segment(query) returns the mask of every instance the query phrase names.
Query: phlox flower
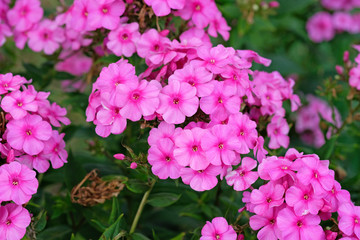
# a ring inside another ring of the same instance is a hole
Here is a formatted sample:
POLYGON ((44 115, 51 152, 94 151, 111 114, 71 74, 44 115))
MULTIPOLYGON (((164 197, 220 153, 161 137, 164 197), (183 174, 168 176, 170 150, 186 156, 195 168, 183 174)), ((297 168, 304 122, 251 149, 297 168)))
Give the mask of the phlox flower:
POLYGON ((229 33, 231 29, 228 25, 224 17, 223 18, 221 12, 216 12, 216 14, 210 23, 208 30, 209 35, 213 37, 217 37, 219 35, 216 33, 220 33, 220 34, 226 42, 229 39, 230 35, 230 33, 229 33))
POLYGON ((120 22, 120 16, 124 13, 125 9, 125 3, 121 0, 90 0, 88 4, 88 23, 91 29, 95 29, 103 27, 110 30, 114 30, 120 22))
POLYGON ((322 160, 320 161, 318 157, 308 156, 297 160, 295 164, 299 164, 298 171, 296 175, 299 180, 300 180, 302 184, 306 185, 311 184, 314 190, 315 194, 320 194, 331 190, 333 186, 334 182, 334 173, 329 170, 329 161, 322 160))
POLYGON ((50 102, 47 101, 45 104, 41 104, 39 108, 38 107, 38 112, 42 117, 50 122, 50 124, 56 127, 61 127, 61 123, 65 125, 69 125, 71 123, 69 119, 66 117, 67 112, 66 108, 61 107, 57 104, 55 102, 50 105, 50 102))
POLYGON ((317 42, 327 41, 331 40, 334 36, 335 34, 335 30, 332 22, 332 18, 330 14, 326 12, 318 12, 308 20, 306 27, 307 31, 308 31, 309 37, 312 41, 317 42))
POLYGON ((168 50, 171 42, 168 38, 161 35, 156 29, 150 29, 143 34, 142 34, 137 44, 137 52, 140 57, 147 59, 153 64, 157 65, 163 62, 166 64, 172 60, 176 55, 176 53, 168 50))
POLYGON ((276 240, 280 238, 281 237, 281 233, 278 226, 277 221, 278 208, 272 208, 265 212, 260 215, 255 215, 250 217, 249 221, 250 227, 254 230, 260 230, 257 235, 258 240, 276 240))
POLYGON ((39 52, 43 50, 45 54, 50 55, 54 53, 60 46, 60 45, 65 39, 64 30, 57 25, 57 23, 52 21, 48 19, 44 19, 35 27, 28 33, 29 40, 28 44, 31 49, 36 52, 39 52))
POLYGON ((294 180, 295 178, 295 173, 293 169, 292 168, 292 164, 293 162, 285 158, 277 158, 276 156, 272 156, 267 158, 266 158, 260 163, 258 168, 258 172, 261 178, 265 180, 270 180, 275 181, 287 175, 291 176, 294 180))
POLYGON ((211 82, 213 78, 213 74, 209 72, 209 71, 202 67, 194 67, 191 63, 187 65, 184 68, 176 70, 175 71, 169 78, 169 82, 176 80, 182 82, 186 82, 193 86, 197 91, 196 95, 199 97, 203 97, 208 96, 213 92, 214 86, 211 82))
POLYGON ((6 41, 6 37, 8 37, 12 36, 13 33, 12 32, 8 25, 4 23, 0 23, 0 46, 2 46, 6 41))
POLYGON ((254 154, 254 158, 255 156, 258 161, 260 164, 264 158, 265 158, 268 153, 266 149, 264 147, 264 138, 261 136, 260 135, 257 139, 256 144, 253 150, 254 154))
POLYGON ((268 67, 271 63, 271 60, 263 57, 261 56, 257 53, 251 50, 237 50, 236 53, 240 58, 245 59, 249 62, 255 61, 255 62, 263 65, 268 67))
POLYGON ((211 222, 207 221, 201 231, 201 235, 200 240, 237 240, 237 235, 232 226, 229 225, 225 218, 221 217, 217 217, 211 220, 211 222))
POLYGON ((171 9, 175 9, 178 10, 184 8, 185 2, 187 1, 183 0, 145 0, 145 3, 150 6, 152 7, 156 16, 165 16, 170 14, 171 13, 171 9))
POLYGON ((37 23, 41 20, 43 16, 43 12, 44 12, 40 5, 42 3, 38 0, 18 0, 17 2, 16 0, 14 7, 7 12, 7 19, 11 27, 12 26, 17 31, 23 32, 29 30, 33 25, 37 23))
POLYGON ((226 178, 227 184, 234 187, 234 190, 239 191, 243 191, 249 188, 258 178, 258 173, 254 171, 250 171, 253 169, 257 166, 257 162, 253 159, 248 157, 244 157, 241 161, 241 163, 240 167, 235 170, 228 172, 225 178, 226 178))
POLYGON ((356 90, 360 90, 360 67, 358 66, 353 68, 352 68, 349 73, 350 78, 349 79, 349 85, 352 87, 358 89, 356 90))
POLYGON ((4 74, 0 74, 0 94, 4 94, 9 92, 7 91, 15 91, 20 89, 20 86, 28 82, 27 81, 25 78, 18 75, 15 75, 15 76, 11 73, 8 73, 4 74))
POLYGON ((73 29, 78 31, 82 31, 89 30, 89 23, 88 19, 89 15, 89 5, 90 1, 88 0, 75 0, 72 6, 71 13, 71 17, 70 24, 66 27, 69 27, 73 29))
POLYGON ((339 216, 339 225, 338 225, 340 230, 347 235, 350 236, 353 234, 355 234, 357 238, 360 238, 360 207, 358 206, 354 206, 352 202, 347 202, 340 205, 340 206, 338 210, 339 216))
POLYGON ((206 152, 202 149, 201 145, 201 141, 203 137, 207 130, 202 129, 198 127, 196 127, 190 130, 188 129, 183 130, 181 134, 176 137, 175 142, 176 147, 174 151, 174 156, 179 165, 184 166, 190 166, 194 170, 198 171, 199 170, 203 170, 210 165, 210 161, 206 157, 206 152))
POLYGON ((22 239, 26 232, 26 228, 30 225, 31 219, 29 212, 21 206, 13 203, 9 203, 4 206, 0 206, 0 239, 9 240, 15 240, 22 239))
POLYGON ((131 57, 136 51, 136 44, 140 37, 141 36, 139 30, 139 24, 135 22, 128 24, 119 24, 119 26, 108 34, 108 38, 109 40, 106 45, 114 54, 118 56, 122 56, 123 55, 127 57, 131 57))
POLYGON ((235 151, 240 151, 240 144, 238 138, 232 134, 232 130, 229 126, 225 125, 215 125, 209 130, 211 131, 206 131, 201 141, 201 147, 206 152, 206 156, 210 163, 214 165, 218 165, 218 166, 223 164, 228 165, 233 165, 237 158, 235 151))
POLYGON ((172 179, 176 179, 180 177, 180 172, 181 166, 177 162, 174 157, 173 153, 174 149, 174 143, 168 138, 158 140, 158 144, 151 147, 148 152, 148 161, 152 167, 152 172, 161 179, 166 179, 170 177, 172 179))
POLYGON ((35 100, 36 95, 34 95, 29 91, 21 91, 20 90, 12 92, 4 97, 1 102, 1 108, 7 112, 9 112, 14 119, 20 119, 26 116, 29 113, 26 111, 36 112, 38 109, 38 105, 36 101, 35 100))
POLYGON ((78 54, 74 54, 69 57, 67 57, 62 61, 58 62, 55 66, 55 70, 60 71, 67 72, 75 76, 81 76, 84 74, 89 72, 93 63, 93 59, 83 54, 79 53, 78 54))
POLYGON ((65 135, 64 133, 59 134, 59 132, 54 130, 51 137, 46 143, 44 149, 44 154, 47 156, 51 163, 53 168, 56 169, 62 167, 67 161, 68 154, 66 150, 65 149, 65 143, 63 139, 65 135))
POLYGON ((28 115, 22 119, 16 120, 10 120, 7 125, 7 140, 11 147, 17 150, 22 150, 26 153, 30 155, 35 155, 40 153, 44 148, 44 142, 50 139, 52 131, 51 125, 47 122, 42 120, 42 118, 38 115, 28 115))
POLYGON ((116 97, 115 96, 116 102, 122 102, 123 105, 119 113, 124 117, 133 121, 139 121, 142 115, 147 116, 154 114, 159 105, 159 94, 161 87, 160 83, 154 80, 150 82, 143 80, 137 85, 135 86, 119 85, 115 93, 116 97))
POLYGON ((0 167, 0 201, 13 201, 19 205, 26 203, 31 199, 32 195, 37 192, 38 184, 35 171, 31 170, 26 166, 21 164, 15 161, 8 164, 5 164, 0 167))
POLYGON ((103 92, 109 92, 112 94, 116 89, 118 85, 123 84, 129 87, 137 86, 138 82, 138 78, 135 73, 135 68, 133 65, 129 64, 127 60, 122 59, 115 63, 111 63, 108 67, 104 67, 100 73, 100 75, 96 81, 93 86, 95 89, 99 89, 103 92))
POLYGON ((196 191, 204 191, 209 190, 215 187, 218 181, 217 176, 221 173, 221 169, 222 170, 220 166, 209 165, 206 169, 202 170, 194 170, 191 168, 181 168, 180 171, 180 175, 184 183, 190 185, 190 187, 196 191))
POLYGON ((279 147, 287 148, 289 144, 290 139, 288 135, 289 131, 289 127, 287 122, 286 119, 281 116, 274 116, 271 120, 267 127, 267 131, 269 138, 270 136, 269 148, 274 149, 281 148, 279 147))
POLYGON ((340 183, 335 180, 333 188, 329 191, 327 193, 325 197, 324 198, 330 203, 332 207, 331 211, 337 211, 340 205, 345 202, 351 202, 350 193, 346 190, 342 190, 341 187, 340 183))
POLYGON ((160 101, 160 105, 157 111, 164 119, 168 123, 175 124, 179 124, 185 122, 185 116, 189 117, 193 116, 197 112, 199 104, 199 100, 196 96, 196 89, 189 84, 184 82, 174 81, 170 83, 162 89, 159 95, 160 101))
POLYGON ((277 220, 277 224, 281 232, 281 240, 289 239, 300 240, 321 240, 325 239, 325 235, 323 230, 321 226, 319 225, 321 220, 319 216, 310 214, 303 216, 299 216, 295 215, 295 214, 291 208, 284 208, 278 213, 277 220))
POLYGON ((222 73, 224 71, 224 67, 229 63, 229 56, 233 55, 234 54, 231 50, 226 48, 222 45, 218 45, 218 46, 210 48, 209 46, 202 46, 197 49, 197 53, 199 57, 203 62, 199 63, 213 73, 216 74, 222 73))
POLYGON ((234 133, 238 136, 240 143, 241 150, 238 152, 242 154, 246 154, 250 152, 251 151, 249 150, 254 148, 257 141, 258 135, 256 128, 257 124, 248 117, 249 116, 243 115, 242 113, 238 113, 230 116, 228 124, 230 126, 234 129, 234 133))
POLYGON ((258 189, 253 190, 251 193, 251 203, 255 205, 254 208, 254 212, 257 214, 261 214, 271 208, 274 207, 281 206, 284 201, 283 195, 285 190, 283 186, 279 184, 275 184, 271 182, 270 182, 265 185, 263 185, 258 189))
POLYGON ((216 6, 212 0, 188 0, 185 4, 184 8, 175 13, 185 20, 187 20, 191 19, 194 24, 199 28, 205 28, 209 23, 211 19, 211 16, 215 16, 216 12, 218 11, 216 6))
POLYGON ((296 184, 298 185, 292 186, 286 191, 285 201, 286 200, 287 205, 293 207, 294 209, 295 214, 298 216, 306 215, 310 213, 311 214, 317 215, 319 211, 323 206, 324 202, 322 198, 324 196, 316 194, 315 194, 311 186, 309 185, 305 186, 301 184, 296 184))
POLYGON ((180 134, 181 134, 182 130, 181 128, 175 128, 175 125, 166 123, 167 122, 162 121, 158 126, 157 128, 152 128, 149 133, 148 142, 150 146, 158 145, 160 140, 163 139, 169 139, 175 142, 175 138, 180 134))
POLYGON ((44 173, 45 172, 49 169, 50 165, 48 156, 45 155, 44 152, 41 152, 41 153, 31 156, 33 155, 27 155, 27 154, 17 157, 16 160, 22 164, 26 165, 27 166, 31 169, 35 169, 36 170, 40 173, 44 173))

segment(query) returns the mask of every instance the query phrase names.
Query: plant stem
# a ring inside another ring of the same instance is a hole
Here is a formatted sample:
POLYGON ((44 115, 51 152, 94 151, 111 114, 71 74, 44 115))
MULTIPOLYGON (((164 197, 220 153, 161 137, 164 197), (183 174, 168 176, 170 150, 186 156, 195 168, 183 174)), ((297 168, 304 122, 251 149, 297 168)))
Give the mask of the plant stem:
POLYGON ((139 219, 142 213, 143 209, 152 190, 155 184, 156 180, 152 180, 149 190, 147 190, 143 196, 142 200, 141 201, 134 219, 131 226, 130 231, 129 233, 131 234, 135 232, 139 219))

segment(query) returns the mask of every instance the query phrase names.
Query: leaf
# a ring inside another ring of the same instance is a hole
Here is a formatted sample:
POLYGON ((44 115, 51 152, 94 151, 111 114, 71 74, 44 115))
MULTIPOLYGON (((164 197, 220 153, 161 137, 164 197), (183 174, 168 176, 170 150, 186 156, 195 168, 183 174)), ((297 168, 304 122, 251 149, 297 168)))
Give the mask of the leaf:
POLYGON ((113 224, 105 230, 99 239, 104 240, 111 240, 120 236, 118 236, 121 230, 122 223, 121 219, 122 220, 124 214, 121 214, 113 224))
POLYGON ((330 158, 333 153, 335 146, 337 141, 338 135, 333 135, 326 143, 325 145, 321 147, 319 151, 319 156, 320 154, 321 159, 325 159, 325 160, 330 158))
POLYGON ((148 203, 149 204, 154 207, 164 207, 172 205, 174 203, 180 199, 181 195, 180 193, 180 195, 172 193, 156 193, 149 196, 148 203))
POLYGON ((117 197, 113 197, 112 206, 112 208, 108 223, 109 224, 113 223, 116 219, 116 217, 120 215, 120 211, 119 204, 117 197))
POLYGON ((74 235, 74 233, 72 233, 70 240, 87 240, 85 238, 78 233, 79 234, 74 235))
POLYGON ((151 240, 149 238, 144 235, 140 233, 135 233, 133 234, 132 235, 132 240, 151 240))
POLYGON ((169 239, 172 240, 183 240, 186 234, 186 233, 183 232, 173 238, 169 239))
POLYGON ((36 232, 38 232, 42 231, 45 227, 47 223, 47 215, 46 217, 47 212, 43 210, 39 214, 36 218, 35 229, 36 232))
POLYGON ((52 239, 50 240, 63 239, 67 239, 65 238, 67 234, 68 235, 67 240, 70 236, 68 234, 72 233, 71 232, 71 228, 65 225, 60 225, 52 227, 46 229, 39 234, 37 235, 37 239, 40 240, 47 240, 52 239))
POLYGON ((96 61, 96 64, 101 63, 108 64, 117 62, 120 58, 113 54, 106 56, 104 56, 100 58, 96 61))
POLYGON ((142 193, 148 190, 149 188, 149 187, 145 182, 135 179, 129 179, 126 183, 126 187, 131 191, 135 193, 142 193))
POLYGON ((90 221, 96 225, 94 227, 100 231, 103 232, 105 231, 107 227, 105 226, 99 221, 95 219, 91 219, 90 221))

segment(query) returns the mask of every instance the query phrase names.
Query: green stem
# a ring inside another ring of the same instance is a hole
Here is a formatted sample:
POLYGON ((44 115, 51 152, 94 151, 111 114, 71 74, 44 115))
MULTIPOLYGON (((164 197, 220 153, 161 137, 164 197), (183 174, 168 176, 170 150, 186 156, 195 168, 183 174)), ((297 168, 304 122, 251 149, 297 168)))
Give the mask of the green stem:
POLYGON ((140 204, 138 208, 137 212, 131 226, 130 231, 129 233, 131 234, 135 232, 139 219, 142 213, 143 209, 152 190, 154 186, 156 181, 154 180, 152 180, 149 190, 144 193, 146 194, 144 194, 140 204))

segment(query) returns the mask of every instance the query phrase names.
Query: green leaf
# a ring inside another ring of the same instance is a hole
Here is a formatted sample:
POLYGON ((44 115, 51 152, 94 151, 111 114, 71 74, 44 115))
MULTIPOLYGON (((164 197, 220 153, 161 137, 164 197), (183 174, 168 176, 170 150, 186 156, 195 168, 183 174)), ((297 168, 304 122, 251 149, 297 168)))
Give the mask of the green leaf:
POLYGON ((102 224, 101 222, 96 219, 92 219, 90 220, 92 224, 93 222, 95 225, 94 227, 100 231, 103 232, 105 231, 107 227, 102 224))
POLYGON ((117 197, 113 197, 112 206, 112 208, 108 223, 108 224, 112 224, 120 214, 119 202, 118 201, 117 197))
POLYGON ((108 64, 112 63, 117 62, 120 58, 115 55, 111 54, 113 55, 104 56, 100 58, 96 61, 96 64, 101 63, 108 64))
POLYGON ((142 193, 148 190, 149 188, 149 187, 145 182, 135 179, 129 179, 126 183, 126 187, 131 191, 135 193, 142 193))
POLYGON ((104 240, 112 240, 118 238, 119 238, 119 233, 121 232, 122 222, 123 214, 121 214, 117 219, 111 226, 106 229, 99 239, 104 240))
POLYGON ((338 138, 338 135, 333 135, 326 143, 323 147, 320 148, 319 153, 320 157, 325 160, 329 159, 332 155, 338 138))
POLYGON ((186 233, 183 232, 173 238, 169 239, 172 240, 183 240, 186 234, 186 233))
POLYGON ((148 200, 148 204, 155 207, 164 207, 172 205, 174 203, 180 199, 181 195, 172 193, 157 193, 150 195, 150 196, 148 200))
POLYGON ((149 238, 144 235, 140 233, 135 233, 133 234, 132 235, 132 240, 151 240, 149 238))
POLYGON ((84 237, 79 234, 79 233, 75 235, 76 234, 72 233, 70 240, 86 240, 84 237))
POLYGON ((47 212, 43 210, 43 211, 40 212, 38 216, 37 215, 35 222, 36 220, 35 227, 35 231, 38 232, 42 231, 45 227, 47 222, 47 215, 46 217, 47 212))
POLYGON ((67 240, 70 236, 68 234, 72 233, 71 232, 71 228, 65 225, 60 225, 52 227, 46 229, 39 234, 37 235, 37 239, 40 240, 49 240, 49 239, 53 240, 62 239, 66 239, 66 235, 68 235, 67 238, 67 240))

